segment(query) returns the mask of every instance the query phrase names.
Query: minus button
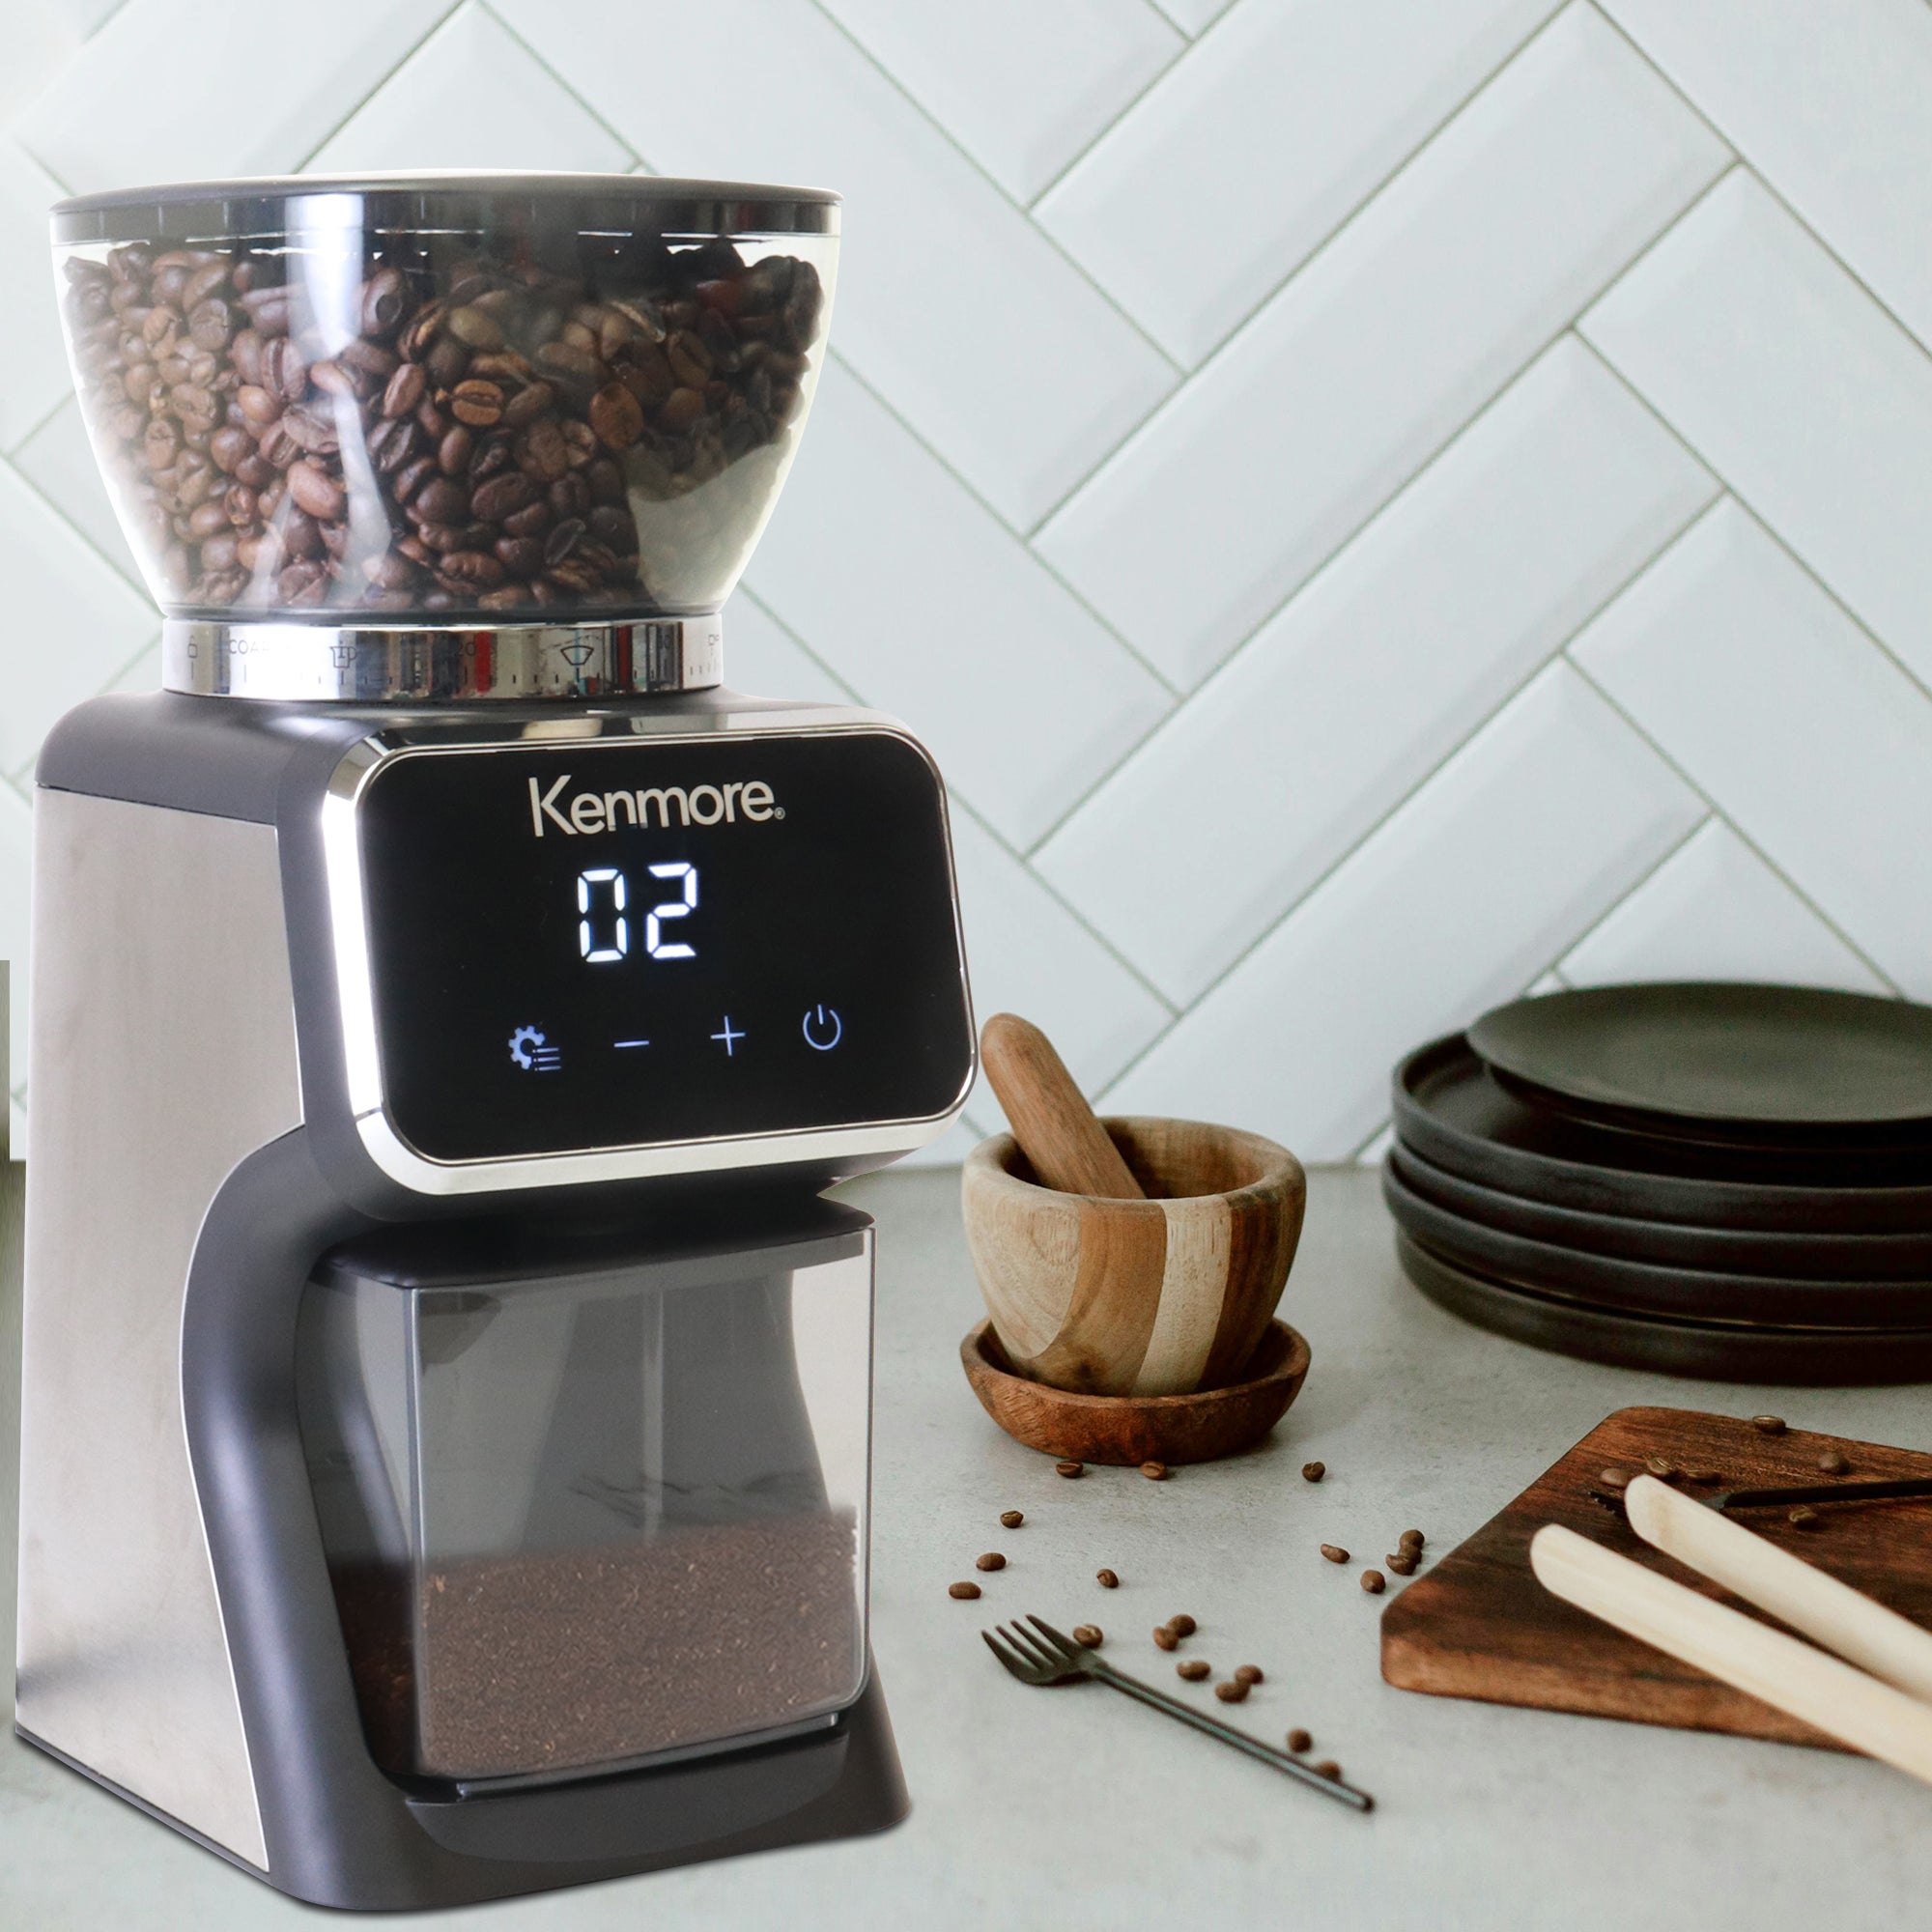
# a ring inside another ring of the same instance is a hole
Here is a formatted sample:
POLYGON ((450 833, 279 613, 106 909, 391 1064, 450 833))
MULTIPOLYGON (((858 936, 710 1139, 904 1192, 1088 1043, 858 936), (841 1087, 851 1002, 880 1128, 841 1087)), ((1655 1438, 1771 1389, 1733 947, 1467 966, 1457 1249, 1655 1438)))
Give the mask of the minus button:
POLYGON ((634 1039, 621 1039, 613 1042, 613 1048, 618 1049, 636 1048, 648 1046, 651 1042, 646 1038, 636 1038, 634 1039))

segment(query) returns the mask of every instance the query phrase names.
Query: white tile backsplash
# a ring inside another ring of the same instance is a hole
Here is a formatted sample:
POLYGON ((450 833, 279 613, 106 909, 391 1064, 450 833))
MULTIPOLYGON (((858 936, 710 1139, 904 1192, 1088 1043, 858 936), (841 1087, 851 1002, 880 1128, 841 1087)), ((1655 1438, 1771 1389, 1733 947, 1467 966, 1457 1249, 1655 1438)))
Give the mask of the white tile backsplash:
POLYGON ((1742 171, 1728 180, 1581 320, 1580 329, 1707 458, 1728 484, 1920 675, 1932 682, 1932 541, 1927 541, 1926 505, 1932 502, 1932 359, 1749 175, 1742 171))
POLYGON ((747 583, 863 700, 907 719, 930 744, 951 780, 1002 834, 1022 847, 1034 841, 1166 712, 1171 696, 868 391, 835 362, 823 379, 795 476, 750 568, 747 583))
POLYGON ((320 172, 422 171, 433 168, 503 168, 526 171, 628 172, 637 157, 477 0, 467 0, 316 153, 309 166, 320 172))
POLYGON ((1932 998, 1932 699, 1866 637, 1766 532, 1735 504, 1720 504, 1595 621, 1571 649, 1576 660, 1665 753, 1690 773, 1727 817, 1898 986, 1918 999, 1932 998))
POLYGON ((810 5, 770 5, 761 0, 636 0, 616 11, 598 0, 498 0, 509 23, 546 47, 558 71, 660 173, 826 185, 843 192, 845 239, 834 327, 843 354, 1011 525, 1031 525, 1174 384, 1175 375, 1156 351, 832 20, 810 5), (719 90, 691 84, 694 73, 728 77, 729 113, 719 112, 719 90))
POLYGON ((1294 270, 1308 255, 1561 0, 1264 0, 1240 7, 1124 116, 1037 205, 1037 218, 1182 362, 1195 365, 1294 270))
POLYGON ((1146 0, 975 0, 968 6, 905 6, 902 0, 822 0, 826 10, 1017 200, 1030 201, 1187 45, 1181 34, 1146 0))
POLYGON ((1928 348, 1932 345, 1932 10, 1920 0, 1599 0, 1599 4, 1692 99, 1748 163, 1928 348))
MULTIPOLYGON (((26 906, 24 778, 50 719, 87 692, 155 684, 155 631, 66 393, 44 235, 44 204, 63 190, 303 166, 612 168, 826 184, 846 196, 833 364, 788 494, 724 623, 733 684, 895 711, 933 747, 950 780, 977 997, 1044 1020, 1083 1079, 1120 1103, 1250 1122, 1324 1158, 1374 1148, 1397 1054, 1522 988, 1690 971, 1932 991, 1932 698, 1898 665, 1932 680, 1932 6, 1910 0, 1061 0, 932 8, 857 0, 341 0, 324 14, 257 10, 245 34, 214 32, 193 0, 31 0, 31 19, 0 10, 0 269, 20 292, 0 322, 0 569, 13 588, 0 748, 0 956, 20 956, 26 906)), ((983 1093, 927 1159, 955 1159, 999 1115, 983 1093)))
POLYGON ((1702 803, 1565 663, 1540 675, 1304 900, 1104 1096, 1110 1108, 1241 1122, 1318 1160, 1347 1159, 1385 1116, 1388 1069, 1406 1050, 1517 994, 1699 822, 1702 803))
POLYGON ((1176 1002, 1190 1002, 1510 695, 1594 610, 1713 498, 1717 485, 1574 337, 1543 356, 1492 410, 1402 493, 1045 844, 1038 867, 1176 1002))
POLYGON ((1894 990, 1727 823, 1713 817, 1560 961, 1562 980, 1575 987, 1638 981, 1720 980, 1817 984, 1880 995, 1894 990))
MULTIPOLYGON (((14 786, 0 779, 0 958, 10 960, 9 1075, 14 1094, 24 1093, 27 1077, 27 940, 31 840, 31 812, 25 800, 14 786)), ((23 1158, 22 1141, 16 1122, 12 1150, 14 1158, 23 1158)))
POLYGON ((1195 684, 1471 415, 1725 165, 1726 152, 1629 46, 1587 7, 1573 7, 1545 30, 1044 527, 1039 548, 1179 684, 1195 684))

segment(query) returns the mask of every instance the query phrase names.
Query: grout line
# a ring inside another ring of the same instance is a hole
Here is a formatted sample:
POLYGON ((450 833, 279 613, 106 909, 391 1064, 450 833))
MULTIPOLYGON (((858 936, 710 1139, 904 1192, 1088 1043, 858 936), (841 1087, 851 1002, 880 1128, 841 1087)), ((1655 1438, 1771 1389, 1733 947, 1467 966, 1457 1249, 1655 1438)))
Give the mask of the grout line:
POLYGON ((1039 204, 1056 189, 1179 66, 1199 43, 1150 1, 1146 0, 1147 11, 1174 35, 1180 43, 1157 71, 1116 110, 1036 191, 1025 205, 1028 215, 1037 223, 1039 204))
MULTIPOLYGON (((1411 489, 1441 464, 1574 329, 1567 324, 1515 371, 1500 389, 1486 400, 1352 528, 1245 635, 1191 687, 1179 694, 1180 702, 1115 761, 1028 848, 1037 854, 1160 731, 1256 646, 1259 639, 1333 564, 1411 489)), ((1696 460, 1696 452, 1672 429, 1671 438, 1696 460)), ((1715 477, 1715 472, 1699 459, 1697 467, 1715 477)), ((1694 514, 1701 516, 1710 506, 1707 502, 1694 514)), ((1622 583, 1608 595, 1620 594, 1622 583)))
MULTIPOLYGON (((1331 860, 1249 943, 1240 949, 1184 1006, 1175 1024, 1196 1012, 1216 992, 1387 825, 1392 818, 1411 804, 1449 765, 1469 750, 1528 689, 1559 663, 1576 669, 1569 645, 1723 499, 1720 496, 1702 505, 1636 564, 1558 642, 1484 715, 1483 719, 1409 784, 1365 830, 1331 860)), ((1115 1078, 1123 1078, 1173 1028, 1167 1029, 1115 1078)), ((1708 807, 1712 802, 1698 789, 1708 807)))
POLYGON ((1322 234, 1310 243, 1285 273, 1236 318, 1187 372, 1187 384, 1157 401, 1121 440, 1030 526, 1026 534, 1030 541, 1160 413, 1228 352, 1271 304, 1348 229, 1365 213, 1373 202, 1492 84, 1550 23, 1561 7, 1554 7, 1469 89, 1380 175, 1322 234))
POLYGON ((1567 645, 1563 657, 1569 666, 1712 810, 1738 838, 1781 881, 1847 949, 1897 996, 1906 997, 1892 975, 1887 971, 1802 888, 1756 839, 1727 812, 1696 777, 1674 756, 1606 687, 1570 653, 1567 645))
POLYGON ((1688 452, 1719 481, 1747 516, 1790 561, 1822 591, 1846 619, 1918 689, 1932 700, 1932 684, 1905 660, 1785 538, 1747 493, 1692 443, 1618 365, 1611 361, 1606 352, 1578 331, 1577 339, 1637 403, 1688 452))
POLYGON ((1149 674, 1171 698, 1179 699, 1185 695, 1151 661, 1134 642, 1123 635, 1051 561, 1033 550, 979 490, 941 450, 926 440, 889 398, 840 352, 827 349, 826 361, 836 363, 854 382, 971 497, 1047 577, 1059 585, 1112 639, 1149 674))
POLYGON ((67 384, 57 401, 17 439, 4 454, 17 468, 18 452, 49 426, 69 401, 77 398, 71 371, 67 384))
MULTIPOLYGON (((1703 816, 1681 838, 1675 841, 1609 904, 1604 908, 1572 936, 1542 971, 1532 976, 1529 984, 1548 974, 1562 978, 1560 970, 1563 961, 1577 948, 1582 945, 1712 824, 1728 824, 1720 813, 1700 791, 1699 796, 1707 808, 1703 816)), ((1594 680, 1589 680, 1593 690, 1598 689, 1594 680)))
POLYGON ((390 82, 466 4, 466 0, 452 0, 431 24, 375 82, 363 90, 348 109, 301 157, 291 172, 298 174, 309 166, 316 156, 349 125, 374 96, 390 82))
POLYGON ((143 581, 137 576, 130 577, 118 561, 58 502, 21 469, 14 457, 0 457, 0 465, 61 524, 65 526, 87 551, 94 554, 118 582, 128 587, 152 611, 155 601, 143 581))
POLYGON ((936 116, 931 113, 824 4, 824 0, 806 0, 809 4, 993 189, 1004 203, 1091 288, 1160 359, 1173 378, 1184 380, 1188 372, 1092 273, 1046 230, 1031 219, 1028 209, 1009 192, 936 116))
POLYGON ((542 51, 529 41, 487 0, 474 0, 479 11, 487 14, 502 30, 582 111, 598 127, 633 159, 633 172, 639 168, 652 175, 657 173, 633 145, 593 104, 555 69, 542 51))
MULTIPOLYGON (((967 816, 1017 865, 1027 877, 1041 889, 1172 1017, 1180 1010, 1111 939, 1099 929, 1049 881, 1033 867, 1025 854, 995 827, 962 791, 949 782, 949 795, 967 816)), ((833 667, 769 603, 741 582, 738 591, 758 609, 782 634, 858 705, 868 706, 869 700, 833 667)))
POLYGON ((1592 0, 1586 2, 1695 117, 1738 157, 1757 185, 1923 353, 1932 354, 1932 343, 1903 319, 1864 278, 1742 150, 1693 98, 1617 20, 1603 12, 1592 0))

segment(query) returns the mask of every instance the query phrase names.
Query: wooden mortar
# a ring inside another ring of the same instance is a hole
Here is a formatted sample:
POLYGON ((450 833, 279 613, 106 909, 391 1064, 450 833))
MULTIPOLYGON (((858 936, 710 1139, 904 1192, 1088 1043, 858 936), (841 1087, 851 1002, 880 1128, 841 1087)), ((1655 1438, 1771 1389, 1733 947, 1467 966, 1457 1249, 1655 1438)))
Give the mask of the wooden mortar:
POLYGON ((968 1243, 1002 1352, 1018 1375, 1064 1389, 1100 1395, 1180 1395, 1236 1382, 1244 1375, 1279 1301, 1297 1244, 1305 1205, 1304 1172, 1291 1151, 1258 1135, 1205 1123, 1151 1117, 1121 1117, 1101 1122, 1147 1198, 1119 1200, 1040 1187, 1011 1135, 994 1136, 973 1150, 962 1172, 962 1201, 968 1243))

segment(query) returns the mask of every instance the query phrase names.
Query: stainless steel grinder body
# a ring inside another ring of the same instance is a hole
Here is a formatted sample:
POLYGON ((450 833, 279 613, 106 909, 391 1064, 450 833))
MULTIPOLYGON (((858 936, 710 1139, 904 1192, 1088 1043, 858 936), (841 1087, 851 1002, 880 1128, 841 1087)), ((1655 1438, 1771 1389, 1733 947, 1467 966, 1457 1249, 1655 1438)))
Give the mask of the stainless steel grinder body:
MULTIPOLYGON (((318 1256, 372 1230, 488 1213, 552 1223, 601 1217, 645 1230, 669 1266, 722 1238, 777 1266, 871 1266, 871 1225, 818 1191, 932 1139, 955 1117, 974 1069, 961 958, 958 1010, 933 1016, 960 1076, 945 1104, 917 1118, 791 1122, 782 1127, 452 1161, 425 1157, 396 1126, 371 1011, 366 910, 355 893, 356 800, 394 759, 487 751, 513 765, 563 743, 574 754, 905 736, 889 719, 701 690, 673 663, 668 696, 437 701, 435 666, 410 639, 327 645, 320 635, 303 675, 319 698, 250 703, 172 692, 95 700, 62 722, 43 752, 37 795, 17 1727, 24 1736, 272 1885, 318 1904, 379 1908, 445 1905, 882 1827, 906 1804, 877 1682, 816 1727, 581 1776, 461 1783, 385 1776, 366 1746, 327 1567, 295 1405, 297 1310, 318 1256)), ((170 679, 208 690, 219 653, 171 625, 170 679)), ((555 675, 584 690, 581 652, 555 675)))

